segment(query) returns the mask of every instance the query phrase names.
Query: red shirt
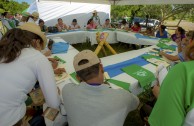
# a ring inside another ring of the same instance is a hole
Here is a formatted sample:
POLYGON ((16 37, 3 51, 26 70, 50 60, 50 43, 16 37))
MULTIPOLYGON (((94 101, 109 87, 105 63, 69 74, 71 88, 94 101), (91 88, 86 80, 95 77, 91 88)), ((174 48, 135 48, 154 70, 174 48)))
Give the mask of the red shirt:
POLYGON ((139 32, 141 29, 141 27, 136 27, 136 29, 133 25, 131 28, 131 30, 134 32, 139 32))

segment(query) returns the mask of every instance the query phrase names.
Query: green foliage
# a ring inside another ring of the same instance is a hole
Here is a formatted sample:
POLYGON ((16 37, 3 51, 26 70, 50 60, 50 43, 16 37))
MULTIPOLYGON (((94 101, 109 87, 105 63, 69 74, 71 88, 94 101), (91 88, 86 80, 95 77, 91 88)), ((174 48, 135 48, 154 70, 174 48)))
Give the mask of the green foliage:
POLYGON ((15 1, 11 0, 10 1, 6 0, 0 0, 0 13, 2 13, 6 11, 10 12, 11 14, 20 13, 24 10, 29 7, 28 3, 24 2, 21 3, 21 4, 15 1))

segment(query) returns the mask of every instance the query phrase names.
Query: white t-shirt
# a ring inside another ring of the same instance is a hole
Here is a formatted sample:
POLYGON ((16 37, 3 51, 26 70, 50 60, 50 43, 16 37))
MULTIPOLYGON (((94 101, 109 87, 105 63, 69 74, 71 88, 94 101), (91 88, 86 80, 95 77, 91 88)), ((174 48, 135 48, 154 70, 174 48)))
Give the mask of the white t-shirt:
POLYGON ((74 84, 68 84, 63 87, 62 94, 64 102, 64 106, 67 113, 67 119, 70 126, 123 126, 124 121, 128 113, 133 110, 137 108, 139 104, 139 99, 135 96, 127 91, 126 91, 122 89, 113 89, 109 86, 110 85, 104 84, 97 86, 93 86, 89 85, 84 82, 82 82, 82 83, 78 85, 74 84))
POLYGON ((59 98, 58 96, 57 89, 51 64, 49 62, 47 58, 38 51, 32 48, 26 48, 21 51, 21 54, 17 59, 10 63, 0 63, 0 96, 0 125, 3 126, 9 126, 13 125, 18 122, 21 118, 23 118, 26 112, 26 107, 25 102, 27 98, 27 94, 32 90, 37 80, 38 80, 41 88, 43 92, 46 102, 49 106, 53 108, 57 108, 60 104, 59 98))
POLYGON ((187 113, 184 124, 183 126, 194 126, 194 107, 192 110, 187 113))
POLYGON ((71 24, 70 27, 72 29, 80 29, 80 26, 78 24, 74 25, 71 24))

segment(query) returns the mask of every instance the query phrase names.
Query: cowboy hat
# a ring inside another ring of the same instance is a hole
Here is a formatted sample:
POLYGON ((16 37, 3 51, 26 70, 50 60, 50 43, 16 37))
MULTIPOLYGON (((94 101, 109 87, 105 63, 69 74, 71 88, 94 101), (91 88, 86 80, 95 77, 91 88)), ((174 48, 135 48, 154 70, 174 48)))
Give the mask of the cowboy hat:
POLYGON ((39 18, 39 13, 37 12, 33 12, 31 16, 36 17, 34 18, 39 18))
POLYGON ((37 35, 42 39, 43 43, 43 50, 45 48, 47 41, 47 39, 44 33, 42 32, 41 31, 40 27, 34 23, 28 22, 18 27, 19 28, 23 30, 25 30, 33 33, 37 35))

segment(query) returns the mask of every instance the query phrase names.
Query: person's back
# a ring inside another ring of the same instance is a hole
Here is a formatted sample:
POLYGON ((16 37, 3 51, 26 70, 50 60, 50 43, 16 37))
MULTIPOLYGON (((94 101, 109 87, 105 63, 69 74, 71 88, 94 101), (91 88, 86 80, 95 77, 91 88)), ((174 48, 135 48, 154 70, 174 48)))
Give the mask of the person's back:
POLYGON ((64 104, 67 115, 68 122, 70 126, 122 126, 127 115, 131 111, 137 108, 139 101, 137 97, 125 90, 121 89, 113 89, 107 84, 103 84, 104 79, 103 76, 103 68, 100 62, 95 53, 94 53, 89 50, 85 50, 77 54, 74 59, 74 67, 76 71, 78 79, 83 81, 79 85, 73 84, 69 84, 63 87, 62 96, 63 96, 64 104))
POLYGON ((139 101, 137 97, 122 89, 112 89, 109 85, 105 84, 99 85, 100 86, 95 86, 89 85, 84 82, 83 82, 79 85, 73 84, 69 84, 65 86, 64 87, 62 93, 64 101, 65 110, 67 111, 67 116, 70 126, 102 126, 122 126, 126 117, 129 112, 137 108, 139 101))

